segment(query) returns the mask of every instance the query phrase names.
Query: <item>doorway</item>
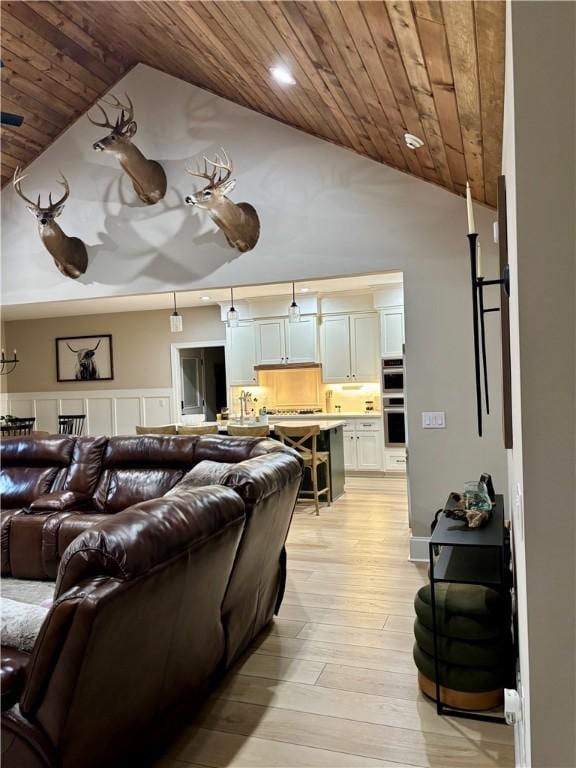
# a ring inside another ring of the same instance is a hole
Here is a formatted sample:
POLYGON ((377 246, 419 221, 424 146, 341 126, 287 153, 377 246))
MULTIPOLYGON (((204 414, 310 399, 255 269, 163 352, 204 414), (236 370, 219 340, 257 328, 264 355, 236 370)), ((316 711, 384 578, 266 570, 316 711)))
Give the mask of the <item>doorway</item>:
POLYGON ((216 416, 227 404, 227 393, 224 345, 196 346, 192 344, 172 344, 172 376, 175 405, 174 411, 182 422, 216 421, 216 416))

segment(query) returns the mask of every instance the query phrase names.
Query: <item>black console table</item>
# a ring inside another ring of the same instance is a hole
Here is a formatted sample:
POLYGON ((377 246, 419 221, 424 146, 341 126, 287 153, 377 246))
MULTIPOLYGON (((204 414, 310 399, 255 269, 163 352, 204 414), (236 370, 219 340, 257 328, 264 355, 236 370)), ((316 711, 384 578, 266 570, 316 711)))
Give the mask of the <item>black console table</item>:
MULTIPOLYGON (((502 716, 472 712, 445 705, 441 701, 435 587, 436 583, 445 582, 488 586, 501 594, 504 605, 510 606, 510 574, 508 566, 509 556, 507 532, 504 526, 504 513, 503 496, 497 495, 491 518, 485 526, 475 529, 469 528, 463 521, 440 515, 429 543, 430 580, 433 627, 435 678, 437 714, 500 723, 506 723, 502 716)), ((503 636, 510 635, 510 610, 502 610, 503 636)), ((449 508, 452 503, 450 498, 445 508, 449 508)))

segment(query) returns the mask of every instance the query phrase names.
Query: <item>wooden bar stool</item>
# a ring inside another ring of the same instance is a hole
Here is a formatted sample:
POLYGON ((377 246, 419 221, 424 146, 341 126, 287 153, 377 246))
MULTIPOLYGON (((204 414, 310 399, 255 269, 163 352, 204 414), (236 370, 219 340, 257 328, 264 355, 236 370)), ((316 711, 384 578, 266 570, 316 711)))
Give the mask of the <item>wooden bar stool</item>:
POLYGON ((309 469, 311 474, 312 490, 300 490, 300 496, 312 495, 317 515, 319 515, 319 497, 325 494, 328 507, 331 502, 330 469, 329 453, 317 451, 317 438, 321 428, 317 425, 301 425, 292 426, 276 425, 274 429, 276 437, 283 443, 297 450, 304 460, 304 470, 309 469), (326 487, 318 489, 318 466, 326 464, 326 487), (310 440, 310 446, 304 445, 310 440))
POLYGON ((177 430, 176 425, 150 426, 142 426, 138 425, 136 428, 136 435, 177 435, 177 430))
POLYGON ((235 425, 227 425, 227 431, 229 436, 250 436, 265 437, 269 435, 270 429, 268 425, 253 426, 235 425))
POLYGON ((178 425, 178 435, 197 435, 218 434, 218 425, 204 425, 200 424, 198 425, 178 425))

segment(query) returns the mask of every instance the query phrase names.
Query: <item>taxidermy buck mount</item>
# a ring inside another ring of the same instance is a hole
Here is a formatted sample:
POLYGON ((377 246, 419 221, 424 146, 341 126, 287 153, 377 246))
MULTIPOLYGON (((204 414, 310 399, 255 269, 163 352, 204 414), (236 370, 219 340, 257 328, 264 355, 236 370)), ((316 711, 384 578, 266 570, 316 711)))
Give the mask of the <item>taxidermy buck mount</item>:
POLYGON ((230 178, 232 173, 232 164, 224 149, 222 149, 223 159, 217 153, 214 160, 209 160, 203 156, 204 167, 194 171, 186 169, 190 175, 207 179, 208 183, 202 190, 186 197, 184 202, 188 205, 193 205, 205 210, 224 233, 230 245, 243 253, 254 248, 258 240, 260 232, 260 223, 258 215, 253 206, 248 203, 242 202, 237 204, 228 199, 226 195, 234 189, 237 180, 230 178), (212 168, 209 172, 209 164, 212 168))
POLYGON ((128 95, 125 94, 127 104, 122 104, 115 96, 111 96, 111 101, 100 100, 107 106, 120 111, 115 123, 111 122, 100 102, 96 105, 104 117, 104 122, 98 122, 87 115, 90 122, 97 126, 111 129, 110 133, 92 145, 95 151, 109 152, 117 158, 122 168, 130 178, 137 194, 141 201, 148 205, 153 205, 165 197, 167 186, 167 181, 164 169, 158 162, 146 158, 138 148, 131 140, 137 130, 137 124, 134 120, 134 107, 128 95))
POLYGON ((38 231, 43 244, 52 256, 57 267, 64 276, 74 279, 85 273, 88 263, 88 258, 85 244, 80 238, 67 236, 55 221, 56 217, 60 216, 70 192, 68 182, 62 173, 62 181, 58 182, 64 187, 65 193, 58 202, 53 202, 50 193, 48 207, 42 207, 40 195, 35 203, 24 195, 21 188, 21 182, 26 176, 21 174, 21 169, 17 168, 14 173, 13 184, 16 192, 27 204, 27 209, 37 218, 38 231))

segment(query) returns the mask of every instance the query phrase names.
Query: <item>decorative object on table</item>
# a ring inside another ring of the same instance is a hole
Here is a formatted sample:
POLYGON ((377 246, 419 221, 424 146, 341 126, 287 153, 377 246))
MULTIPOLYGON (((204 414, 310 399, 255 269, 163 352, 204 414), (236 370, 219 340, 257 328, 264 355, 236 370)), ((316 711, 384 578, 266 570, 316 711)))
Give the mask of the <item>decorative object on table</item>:
POLYGON ((46 208, 41 205, 41 196, 38 195, 36 204, 22 193, 21 182, 27 176, 22 174, 19 167, 14 171, 13 183, 16 193, 26 202, 28 211, 36 217, 40 239, 52 257, 56 266, 62 274, 71 279, 76 279, 86 272, 88 264, 88 258, 85 244, 80 238, 66 235, 55 220, 62 212, 66 201, 70 193, 69 184, 62 173, 62 181, 57 182, 64 187, 64 194, 57 202, 52 201, 51 192, 49 196, 49 204, 46 208))
POLYGON ((217 225, 223 231, 230 246, 237 249, 241 252, 246 252, 254 248, 259 238, 260 232, 260 223, 258 215, 253 206, 246 202, 242 202, 237 204, 228 199, 227 195, 233 190, 236 184, 236 179, 231 178, 233 168, 232 163, 224 149, 221 149, 223 157, 216 153, 214 160, 208 160, 204 155, 203 160, 204 166, 196 171, 186 169, 190 175, 206 179, 208 183, 203 189, 185 198, 186 205, 197 206, 206 211, 217 225), (208 165, 212 166, 210 171, 208 165))
POLYGON ((234 327, 238 327, 239 321, 239 313, 236 309, 234 305, 234 295, 233 288, 230 288, 231 302, 229 310, 227 312, 227 323, 230 328, 234 327))
POLYGON ((5 350, 2 348, 0 358, 0 375, 7 375, 13 372, 20 361, 18 360, 17 355, 17 351, 15 348, 13 351, 13 355, 11 358, 7 358, 5 354, 5 350))
POLYGON ((296 323, 300 322, 301 312, 299 305, 295 302, 295 284, 293 281, 292 286, 292 302, 288 309, 288 318, 290 323, 296 323))
POLYGON ((183 332, 183 321, 182 316, 178 313, 177 309, 176 300, 176 292, 173 292, 174 311, 170 316, 170 329, 172 333, 183 332))
POLYGON ((88 120, 94 125, 110 129, 110 133, 92 145, 94 150, 112 154, 119 162, 122 168, 131 179, 135 192, 141 201, 148 205, 152 205, 163 199, 166 193, 167 183, 166 175, 162 166, 156 161, 146 158, 135 144, 131 141, 137 130, 137 124, 134 120, 134 106, 128 95, 124 94, 128 104, 121 103, 117 97, 111 95, 109 100, 103 99, 96 105, 102 114, 105 121, 100 122, 93 119, 87 114, 88 120), (102 104, 119 111, 115 123, 111 122, 102 104))
MULTIPOLYGON (((514 678, 514 649, 511 628, 511 581, 509 540, 505 530, 503 497, 498 495, 489 521, 483 527, 475 529, 456 524, 445 515, 439 514, 429 542, 429 585, 419 590, 415 602, 416 613, 414 658, 422 691, 435 700, 438 714, 465 717, 502 723, 505 719, 496 713, 481 714, 479 710, 488 709, 501 704, 504 687, 510 687, 514 678)), ((444 507, 450 508, 463 500, 460 494, 452 494, 444 507)))
MULTIPOLYGON (((468 235, 471 274, 474 350, 477 423, 479 436, 483 435, 482 382, 483 378, 486 411, 489 415, 489 402, 488 379, 486 347, 485 314, 500 311, 501 307, 485 307, 484 300, 484 287, 494 285, 500 285, 503 292, 508 296, 510 291, 508 263, 501 265, 501 271, 502 277, 498 279, 485 279, 483 275, 481 252, 475 225, 470 185, 467 181, 466 190, 468 226, 468 235)), ((507 302, 505 310, 507 313, 507 302)))
POLYGON ((443 511, 446 517, 463 521, 471 528, 477 528, 483 525, 489 521, 493 505, 486 484, 482 481, 469 481, 465 483, 465 489, 463 494, 456 492, 451 492, 446 508, 443 511))
POLYGON ((114 379, 113 370, 112 339, 111 334, 98 334, 100 335, 84 336, 62 337, 56 339, 56 349, 57 381, 81 381, 110 380, 114 379))

